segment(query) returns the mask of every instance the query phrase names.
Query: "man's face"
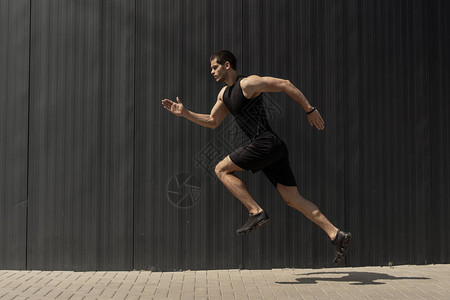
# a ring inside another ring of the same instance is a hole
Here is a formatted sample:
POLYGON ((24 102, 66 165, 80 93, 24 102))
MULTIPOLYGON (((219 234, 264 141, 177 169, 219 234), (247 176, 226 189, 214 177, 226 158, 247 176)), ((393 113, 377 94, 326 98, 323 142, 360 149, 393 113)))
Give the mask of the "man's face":
POLYGON ((212 76, 216 79, 217 82, 221 82, 225 81, 225 79, 227 71, 226 67, 227 63, 223 64, 225 65, 220 65, 217 61, 217 59, 215 59, 211 61, 211 72, 212 76))

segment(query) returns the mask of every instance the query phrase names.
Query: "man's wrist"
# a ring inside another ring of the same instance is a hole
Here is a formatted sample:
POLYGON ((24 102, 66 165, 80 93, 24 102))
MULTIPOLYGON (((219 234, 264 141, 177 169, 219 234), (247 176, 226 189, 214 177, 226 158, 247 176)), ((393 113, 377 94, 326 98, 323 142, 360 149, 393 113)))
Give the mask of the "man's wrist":
POLYGON ((187 118, 188 119, 189 114, 190 116, 190 111, 186 109, 184 109, 181 114, 181 116, 187 118))
POLYGON ((316 110, 315 106, 314 108, 305 114, 309 115, 315 111, 316 111, 316 110))
POLYGON ((305 111, 307 114, 311 112, 316 108, 310 105, 305 109, 305 111))

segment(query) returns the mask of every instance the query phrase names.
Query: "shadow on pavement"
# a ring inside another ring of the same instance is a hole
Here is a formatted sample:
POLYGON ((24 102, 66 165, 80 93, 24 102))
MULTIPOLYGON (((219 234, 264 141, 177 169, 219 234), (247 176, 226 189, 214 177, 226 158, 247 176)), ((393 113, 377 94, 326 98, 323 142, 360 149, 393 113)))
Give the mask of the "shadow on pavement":
POLYGON ((306 277, 295 278, 296 282, 275 282, 281 284, 317 284, 318 281, 331 282, 350 282, 351 285, 374 285, 387 284, 384 282, 377 282, 377 280, 425 280, 431 278, 423 277, 397 277, 382 273, 366 272, 316 272, 312 273, 300 274, 306 277), (326 275, 322 277, 308 277, 311 275, 326 275), (345 274, 345 276, 339 277, 335 277, 335 275, 339 275, 341 274, 345 274))

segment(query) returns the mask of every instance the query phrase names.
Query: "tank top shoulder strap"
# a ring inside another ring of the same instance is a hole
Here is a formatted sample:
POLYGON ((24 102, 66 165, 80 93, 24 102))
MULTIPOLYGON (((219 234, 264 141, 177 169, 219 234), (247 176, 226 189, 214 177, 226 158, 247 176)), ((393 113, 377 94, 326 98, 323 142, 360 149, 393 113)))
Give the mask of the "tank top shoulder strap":
POLYGON ((237 84, 239 84, 240 87, 240 81, 244 78, 248 76, 238 75, 238 76, 232 86, 227 86, 224 92, 224 97, 225 97, 229 98, 232 91, 236 85, 237 84))

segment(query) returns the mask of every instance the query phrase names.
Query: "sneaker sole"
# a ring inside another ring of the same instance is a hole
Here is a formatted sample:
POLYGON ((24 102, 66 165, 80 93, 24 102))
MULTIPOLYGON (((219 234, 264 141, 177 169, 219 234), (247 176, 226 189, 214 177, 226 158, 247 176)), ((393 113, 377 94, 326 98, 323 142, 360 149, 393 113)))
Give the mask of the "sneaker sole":
POLYGON ((348 246, 350 242, 352 235, 351 237, 351 233, 346 233, 342 243, 342 246, 336 257, 334 258, 333 263, 338 264, 343 260, 347 252, 348 246))
POLYGON ((246 234, 255 229, 261 227, 266 224, 270 221, 270 218, 266 218, 268 219, 264 219, 259 222, 249 229, 245 231, 239 233, 235 233, 238 235, 242 235, 246 234))

